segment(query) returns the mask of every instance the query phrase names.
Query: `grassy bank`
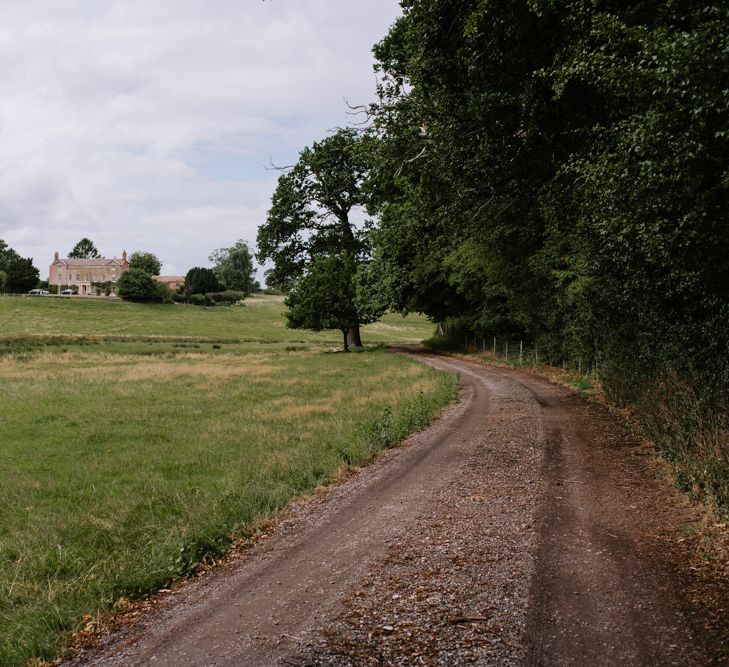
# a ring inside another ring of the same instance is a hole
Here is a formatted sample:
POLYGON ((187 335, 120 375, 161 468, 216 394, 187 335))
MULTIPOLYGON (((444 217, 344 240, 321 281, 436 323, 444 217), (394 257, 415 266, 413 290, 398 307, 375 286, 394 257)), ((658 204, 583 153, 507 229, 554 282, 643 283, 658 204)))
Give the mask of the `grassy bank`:
MULTIPOLYGON (((39 318, 34 325, 8 317, 7 302, 0 304, 0 317, 15 333, 0 339, 0 433, 0 665, 22 665, 30 656, 53 657, 65 632, 79 627, 82 617, 108 611, 116 601, 158 589, 249 533, 257 522, 272 517, 294 497, 332 479, 343 466, 361 463, 426 423, 455 395, 456 379, 378 348, 351 354, 332 353, 327 337, 281 328, 280 303, 269 301, 253 308, 148 310, 127 304, 56 302, 69 308, 63 317, 40 299, 16 307, 39 318), (280 332, 300 334, 307 342, 279 340, 280 332), (77 312, 87 313, 88 327, 73 320, 77 312), (127 318, 128 329, 121 328, 120 312, 127 318), (41 315, 47 307, 53 314, 47 322, 41 315)), ((407 340, 426 323, 398 318, 375 327, 370 338, 407 340)))

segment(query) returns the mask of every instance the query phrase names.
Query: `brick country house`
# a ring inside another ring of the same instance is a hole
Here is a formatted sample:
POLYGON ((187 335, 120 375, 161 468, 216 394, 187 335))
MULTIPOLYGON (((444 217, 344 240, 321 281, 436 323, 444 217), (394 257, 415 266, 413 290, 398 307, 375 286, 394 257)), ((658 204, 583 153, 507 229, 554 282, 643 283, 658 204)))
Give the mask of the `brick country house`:
POLYGON ((176 292, 183 284, 184 286, 185 276, 166 276, 161 275, 157 276, 153 276, 153 279, 157 281, 162 283, 167 284, 171 291, 176 292))
POLYGON ((110 282, 112 294, 116 293, 116 283, 120 275, 129 268, 126 251, 123 251, 121 258, 94 258, 88 259, 60 258, 56 251, 53 263, 50 265, 48 283, 59 287, 60 292, 60 285, 76 285, 80 296, 91 296, 96 294, 95 283, 103 283, 110 282))

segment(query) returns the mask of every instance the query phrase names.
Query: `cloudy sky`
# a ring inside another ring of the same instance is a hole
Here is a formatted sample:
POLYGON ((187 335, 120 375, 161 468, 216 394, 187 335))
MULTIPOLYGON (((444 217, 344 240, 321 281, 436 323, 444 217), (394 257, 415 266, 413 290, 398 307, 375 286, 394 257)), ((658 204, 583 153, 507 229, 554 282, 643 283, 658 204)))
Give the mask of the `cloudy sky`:
POLYGON ((122 250, 152 250, 163 260, 165 274, 185 273, 192 265, 206 265, 209 252, 242 238, 254 243, 257 227, 264 219, 277 174, 265 169, 270 156, 277 165, 294 162, 300 149, 336 127, 351 123, 344 100, 357 104, 373 101, 375 83, 370 50, 399 14, 398 0, 62 0, 4 0, 0 5, 0 237, 24 256, 32 256, 44 279, 55 249, 65 256, 79 238, 89 236, 104 256, 119 256, 122 250))

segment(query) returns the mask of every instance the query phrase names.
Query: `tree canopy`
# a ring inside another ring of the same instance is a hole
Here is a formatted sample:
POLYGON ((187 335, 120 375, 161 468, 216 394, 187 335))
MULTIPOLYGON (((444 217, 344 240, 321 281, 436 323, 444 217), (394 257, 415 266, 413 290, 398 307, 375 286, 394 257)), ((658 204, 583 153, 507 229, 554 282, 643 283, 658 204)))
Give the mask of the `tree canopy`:
POLYGON ((140 269, 152 276, 159 275, 161 270, 162 263, 156 255, 150 252, 136 251, 130 255, 129 261, 129 269, 133 268, 140 269))
POLYGON ((211 253, 209 260, 214 263, 213 271, 220 283, 228 289, 241 292, 247 296, 252 293, 255 283, 255 272, 252 254, 246 242, 239 239, 232 247, 217 249, 211 253))
POLYGON ((266 274, 268 285, 291 293, 292 303, 298 303, 298 314, 289 324, 306 328, 305 322, 324 321, 319 308, 311 320, 302 316, 303 303, 314 304, 304 294, 296 295, 297 288, 309 293, 313 287, 331 279, 333 270, 338 269, 337 299, 348 294, 351 298, 350 311, 357 315, 347 328, 350 345, 361 346, 359 325, 371 321, 372 313, 358 310, 354 298, 354 282, 358 268, 369 260, 368 224, 356 225, 354 217, 366 204, 367 198, 364 186, 371 164, 373 138, 350 129, 343 129, 303 150, 296 164, 280 176, 265 223, 259 228, 257 240, 259 261, 272 260, 273 266, 266 274))
POLYGON ((39 279, 39 271, 33 264, 32 258, 26 258, 18 257, 13 259, 8 263, 6 283, 5 287, 7 291, 15 293, 23 293, 38 286, 39 279))
POLYGON ((117 293, 124 300, 145 302, 154 301, 162 301, 167 299, 169 294, 169 288, 165 284, 155 281, 152 277, 150 273, 141 268, 131 268, 123 272, 117 281, 117 293))
POLYGON ((584 359, 601 358, 615 375, 649 374, 666 362, 695 366, 729 351, 729 224, 727 156, 729 136, 729 7, 688 3, 498 2, 431 0, 403 1, 403 15, 374 49, 382 79, 378 102, 370 110, 378 139, 371 183, 371 208, 381 221, 374 238, 378 274, 386 278, 393 305, 401 310, 421 310, 438 321, 449 320, 473 332, 533 339, 552 360, 579 354, 584 359))
POLYGON ((10 261, 19 257, 18 253, 7 244, 4 240, 0 239, 0 270, 7 272, 10 261))
POLYGON ((295 289, 290 292, 285 301, 288 310, 286 314, 288 327, 318 331, 326 329, 334 329, 342 332, 344 350, 349 351, 348 333, 351 327, 358 325, 360 321, 355 299, 355 286, 353 281, 342 280, 342 275, 350 275, 354 269, 346 264, 353 260, 335 255, 323 255, 313 259, 306 273, 297 283, 295 289))
POLYGON ((68 258, 81 259, 98 258, 100 255, 93 242, 85 237, 80 240, 68 254, 68 258))
POLYGON ((219 292, 222 286, 215 275, 212 269, 203 267, 195 267, 189 270, 185 278, 184 290, 188 297, 193 294, 205 294, 211 292, 219 292))
POLYGON ((22 293, 34 288, 38 285, 39 279, 39 271, 34 265, 31 258, 23 258, 13 249, 8 246, 6 242, 0 239, 0 274, 0 292, 22 293))

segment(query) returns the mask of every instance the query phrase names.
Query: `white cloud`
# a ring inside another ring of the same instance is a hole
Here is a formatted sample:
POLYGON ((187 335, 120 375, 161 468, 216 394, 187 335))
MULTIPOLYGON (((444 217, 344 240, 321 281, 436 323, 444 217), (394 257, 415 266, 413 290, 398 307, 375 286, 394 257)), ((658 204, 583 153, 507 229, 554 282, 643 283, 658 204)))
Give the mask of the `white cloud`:
POLYGON ((105 255, 119 254, 123 248, 152 250, 165 260, 165 272, 176 273, 205 262, 210 251, 244 237, 252 242, 267 208, 277 175, 263 168, 270 154, 277 163, 291 162, 302 147, 349 121, 343 99, 365 104, 374 97, 371 48, 399 13, 397 0, 266 0, 36 0, 6 1, 0 7, 0 214, 0 236, 25 256, 32 256, 43 275, 55 249, 65 254, 81 236, 89 236, 105 255))

